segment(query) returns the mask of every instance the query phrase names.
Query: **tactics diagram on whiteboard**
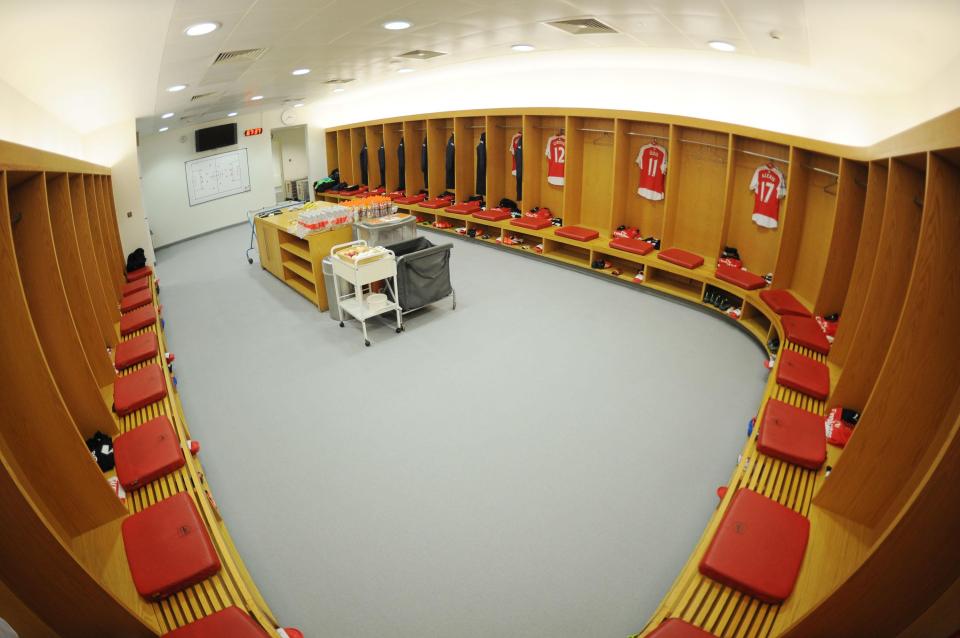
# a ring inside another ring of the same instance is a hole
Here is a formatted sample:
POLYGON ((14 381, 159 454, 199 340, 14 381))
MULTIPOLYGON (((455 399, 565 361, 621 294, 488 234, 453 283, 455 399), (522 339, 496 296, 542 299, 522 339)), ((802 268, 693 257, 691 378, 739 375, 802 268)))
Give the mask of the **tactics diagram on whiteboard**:
POLYGON ((185 166, 189 203, 192 206, 217 199, 250 191, 250 182, 247 149, 240 149, 186 162, 185 166))

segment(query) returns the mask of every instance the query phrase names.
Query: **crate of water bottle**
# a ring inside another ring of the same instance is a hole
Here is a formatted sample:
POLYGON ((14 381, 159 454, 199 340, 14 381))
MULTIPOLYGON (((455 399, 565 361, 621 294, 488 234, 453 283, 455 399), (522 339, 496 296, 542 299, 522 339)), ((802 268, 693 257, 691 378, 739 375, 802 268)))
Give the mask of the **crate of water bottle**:
POLYGON ((356 216, 354 209, 343 206, 325 206, 305 208, 300 211, 294 233, 301 238, 307 235, 328 230, 353 223, 356 216))

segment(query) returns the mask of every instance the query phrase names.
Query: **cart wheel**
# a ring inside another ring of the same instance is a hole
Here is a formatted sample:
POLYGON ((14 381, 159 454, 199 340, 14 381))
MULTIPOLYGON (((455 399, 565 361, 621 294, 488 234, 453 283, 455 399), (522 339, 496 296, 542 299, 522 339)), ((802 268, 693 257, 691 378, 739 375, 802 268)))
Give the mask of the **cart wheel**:
POLYGON ((366 347, 370 347, 371 343, 369 340, 365 340, 365 345, 366 347))
POLYGON ((403 328, 399 327, 395 329, 397 334, 401 333, 402 329, 403 328))
POLYGON ((253 264, 253 262, 252 258, 248 258, 248 264, 253 264))
POLYGON ((342 329, 345 325, 344 322, 341 321, 339 324, 339 325, 342 329))

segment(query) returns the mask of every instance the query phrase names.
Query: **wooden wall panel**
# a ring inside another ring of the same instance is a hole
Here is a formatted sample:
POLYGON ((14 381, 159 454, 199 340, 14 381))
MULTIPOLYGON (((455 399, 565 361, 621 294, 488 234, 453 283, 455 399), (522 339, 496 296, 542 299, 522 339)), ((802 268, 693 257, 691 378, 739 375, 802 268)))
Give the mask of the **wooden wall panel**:
POLYGON ((86 199, 86 210, 90 228, 94 254, 107 300, 112 302, 112 316, 115 322, 119 319, 119 307, 116 301, 119 297, 119 288, 110 269, 110 253, 100 220, 100 210, 93 175, 83 175, 84 191, 86 199))
POLYGON ((95 175, 93 179, 98 208, 100 226, 104 241, 106 262, 115 287, 118 292, 125 281, 124 269, 118 237, 116 233, 116 217, 112 205, 112 194, 108 195, 105 186, 105 180, 103 176, 95 175))
POLYGON ((359 176, 355 176, 353 169, 353 163, 351 157, 352 152, 351 145, 351 136, 349 130, 341 130, 337 132, 337 139, 338 167, 340 171, 341 181, 353 185, 357 183, 359 176))
MULTIPOLYGON (((368 178, 371 189, 385 184, 385 176, 381 174, 378 156, 378 152, 380 147, 383 142, 383 127, 378 125, 366 127, 365 134, 368 150, 368 168, 369 174, 368 178)), ((386 146, 384 150, 386 153, 386 146)))
POLYGON ((335 169, 339 167, 339 162, 337 150, 337 133, 329 130, 325 132, 325 147, 326 169, 326 175, 328 175, 335 169))
POLYGON ((383 137, 385 148, 386 170, 385 188, 387 192, 392 192, 398 189, 400 184, 399 171, 398 147, 402 136, 402 125, 384 125, 383 133, 383 137))
POLYGON ((803 176, 801 184, 788 184, 788 197, 791 188, 795 192, 798 187, 805 189, 799 240, 790 288, 810 309, 818 297, 824 276, 836 209, 836 186, 837 178, 819 171, 839 172, 838 158, 809 153, 801 153, 799 170, 803 176))
POLYGON ((424 120, 413 120, 403 122, 403 127, 405 147, 405 169, 406 191, 407 195, 414 195, 424 188, 424 177, 421 167, 421 146, 426 133, 424 120))
MULTIPOLYGON (((582 163, 582 184, 579 207, 579 224, 599 230, 602 235, 609 235, 612 222, 612 202, 614 186, 614 145, 613 120, 597 118, 584 118, 583 124, 581 153, 582 163)), ((569 161, 577 161, 576 157, 568 161, 567 171, 569 169, 569 161)))
POLYGON ((74 225, 84 277, 90 297, 94 307, 100 332, 107 347, 113 347, 120 339, 115 321, 119 316, 117 305, 108 295, 110 287, 102 281, 92 237, 91 228, 88 217, 84 178, 80 175, 70 174, 69 184, 74 225))
POLYGON ((814 313, 823 316, 843 311, 851 276, 863 220, 867 180, 867 167, 860 163, 841 159, 836 199, 836 209, 831 239, 824 269, 824 274, 818 297, 813 307, 814 313))
POLYGON ((439 119, 427 120, 426 129, 428 152, 428 189, 430 197, 437 197, 449 190, 447 186, 445 164, 445 151, 449 137, 454 133, 453 128, 454 124, 452 119, 439 119))
POLYGON ((350 157, 351 173, 353 177, 352 183, 362 184, 362 178, 360 166, 360 152, 365 143, 365 128, 361 127, 357 127, 350 130, 350 157))
POLYGON ((668 193, 667 215, 672 219, 669 223, 672 233, 662 248, 677 247, 703 256, 707 262, 715 260, 719 255, 726 197, 729 151, 729 136, 708 131, 688 129, 680 129, 677 133, 677 152, 670 153, 673 169, 679 173, 675 189, 668 193))

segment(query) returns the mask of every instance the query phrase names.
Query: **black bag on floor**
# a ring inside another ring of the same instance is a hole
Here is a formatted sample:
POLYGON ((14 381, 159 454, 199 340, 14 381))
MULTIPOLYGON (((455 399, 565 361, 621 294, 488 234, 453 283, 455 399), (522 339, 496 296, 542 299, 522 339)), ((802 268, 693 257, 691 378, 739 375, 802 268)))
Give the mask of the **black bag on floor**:
POLYGON ((137 270, 146 266, 146 261, 144 249, 138 248, 128 255, 127 259, 126 270, 128 272, 132 272, 137 270))

